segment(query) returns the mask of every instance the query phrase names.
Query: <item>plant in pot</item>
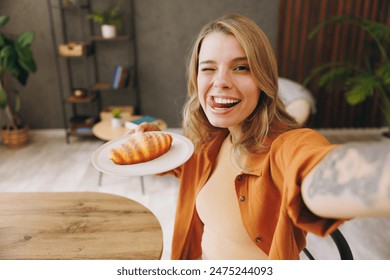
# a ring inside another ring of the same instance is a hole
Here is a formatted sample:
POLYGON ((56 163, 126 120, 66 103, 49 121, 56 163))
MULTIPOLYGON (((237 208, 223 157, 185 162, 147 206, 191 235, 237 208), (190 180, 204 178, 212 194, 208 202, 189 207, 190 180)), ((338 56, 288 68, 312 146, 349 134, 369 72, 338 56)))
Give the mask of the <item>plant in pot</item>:
POLYGON ((116 3, 112 1, 107 7, 102 10, 93 5, 92 12, 86 17, 96 23, 101 25, 101 31, 102 37, 108 39, 116 37, 117 33, 117 29, 121 28, 122 22, 120 11, 121 5, 123 0, 116 3))
MULTIPOLYGON (((11 91, 8 86, 9 77, 14 77, 21 85, 25 86, 28 80, 29 74, 35 72, 37 68, 31 49, 31 45, 34 38, 34 32, 25 32, 14 38, 4 33, 0 30, 0 108, 4 110, 6 118, 6 123, 1 132, 2 139, 3 143, 9 146, 17 146, 25 144, 28 140, 28 128, 26 124, 22 122, 15 112, 19 112, 20 104, 19 96, 16 91, 11 91), (12 99, 11 93, 15 93, 12 99), (14 103, 15 107, 10 105, 14 103)), ((0 17, 0 29, 7 24, 9 20, 9 16, 4 15, 0 17)))
POLYGON ((117 108, 114 108, 112 111, 111 127, 112 126, 114 128, 118 128, 122 126, 121 109, 117 108))
POLYGON ((319 66, 313 69, 303 83, 306 86, 314 77, 318 77, 318 84, 319 88, 336 89, 340 89, 344 90, 347 103, 351 105, 356 105, 377 94, 380 101, 380 108, 389 129, 383 134, 390 138, 390 61, 388 56, 390 52, 390 27, 381 23, 360 18, 348 16, 334 16, 318 24, 309 35, 311 39, 322 29, 326 26, 332 24, 346 24, 358 27, 365 31, 369 36, 371 40, 370 44, 367 44, 367 49, 363 50, 364 54, 363 64, 356 61, 333 61, 319 66))

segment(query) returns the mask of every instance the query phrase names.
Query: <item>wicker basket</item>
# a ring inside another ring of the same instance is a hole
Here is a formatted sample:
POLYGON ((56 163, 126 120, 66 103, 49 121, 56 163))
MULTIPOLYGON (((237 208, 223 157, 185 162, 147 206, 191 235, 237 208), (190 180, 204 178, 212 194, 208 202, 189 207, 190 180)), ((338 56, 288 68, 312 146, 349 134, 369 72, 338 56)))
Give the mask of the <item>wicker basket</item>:
POLYGON ((90 54, 91 50, 91 46, 87 44, 79 42, 69 42, 71 43, 64 44, 60 44, 58 48, 59 48, 59 52, 60 56, 71 57, 78 57, 90 54))
POLYGON ((28 143, 29 139, 29 133, 28 126, 24 126, 24 127, 19 129, 15 129, 8 127, 1 130, 1 139, 4 144, 9 147, 14 148, 20 147, 25 145, 28 143))

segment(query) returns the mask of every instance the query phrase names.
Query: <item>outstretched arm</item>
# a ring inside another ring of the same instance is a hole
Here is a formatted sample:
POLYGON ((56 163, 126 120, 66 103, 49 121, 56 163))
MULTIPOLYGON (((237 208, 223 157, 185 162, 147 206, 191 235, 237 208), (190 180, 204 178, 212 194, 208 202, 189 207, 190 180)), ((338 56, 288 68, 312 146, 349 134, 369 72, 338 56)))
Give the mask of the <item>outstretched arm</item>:
POLYGON ((386 143, 349 143, 336 148, 325 157, 304 179, 302 183, 302 193, 303 199, 307 207, 315 214, 322 217, 333 218, 351 218, 361 216, 390 216, 390 144, 386 143))

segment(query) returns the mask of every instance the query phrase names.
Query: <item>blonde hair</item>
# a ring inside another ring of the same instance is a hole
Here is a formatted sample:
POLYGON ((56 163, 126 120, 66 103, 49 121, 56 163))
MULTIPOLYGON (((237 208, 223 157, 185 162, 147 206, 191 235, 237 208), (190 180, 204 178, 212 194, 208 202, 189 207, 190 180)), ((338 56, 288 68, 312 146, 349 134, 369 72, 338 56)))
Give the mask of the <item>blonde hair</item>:
POLYGON ((208 120, 200 104, 198 97, 197 78, 199 53, 203 39, 208 35, 215 32, 220 32, 224 34, 235 36, 245 51, 252 74, 256 84, 261 92, 257 106, 251 115, 241 123, 241 137, 233 142, 234 155, 238 161, 241 155, 255 154, 263 151, 267 149, 269 144, 265 141, 267 137, 275 133, 279 133, 297 127, 297 123, 286 111, 283 103, 278 96, 278 76, 277 63, 273 49, 267 37, 261 29, 250 19, 237 14, 231 14, 220 18, 204 26, 195 40, 191 51, 188 58, 187 72, 188 80, 187 88, 188 94, 188 100, 184 107, 183 116, 183 127, 185 135, 194 142, 196 149, 209 140, 218 132, 228 130, 225 128, 218 128, 211 125, 208 120))

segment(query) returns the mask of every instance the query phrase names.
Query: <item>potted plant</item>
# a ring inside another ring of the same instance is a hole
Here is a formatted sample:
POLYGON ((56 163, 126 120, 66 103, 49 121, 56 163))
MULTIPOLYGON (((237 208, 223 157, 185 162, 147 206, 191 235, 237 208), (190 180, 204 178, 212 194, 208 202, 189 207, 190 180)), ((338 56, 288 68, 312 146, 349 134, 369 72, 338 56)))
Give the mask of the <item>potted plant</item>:
MULTIPOLYGON (((21 85, 25 86, 28 80, 29 74, 36 71, 36 64, 32 54, 31 47, 34 37, 34 32, 25 32, 14 38, 5 34, 0 29, 0 108, 5 111, 6 120, 6 124, 2 129, 1 134, 3 143, 12 146, 18 146, 26 143, 28 139, 28 126, 20 120, 16 113, 20 107, 20 102, 18 94, 14 91, 15 95, 13 99, 15 106, 11 106, 11 91, 8 87, 7 83, 10 76, 14 77, 21 85)), ((4 16, 0 16, 0 28, 6 25, 9 20, 9 16, 2 15, 4 16)))
POLYGON ((101 31, 102 37, 107 39, 116 37, 117 33, 117 29, 121 28, 122 22, 120 11, 121 5, 123 0, 116 3, 112 2, 105 9, 101 10, 97 7, 93 5, 92 12, 86 17, 92 21, 101 25, 101 31))
POLYGON ((389 128, 385 134, 390 138, 390 61, 388 56, 390 52, 390 26, 381 23, 360 18, 356 18, 348 16, 335 16, 318 24, 309 35, 309 38, 313 38, 321 29, 330 24, 340 24, 344 23, 361 28, 371 37, 372 43, 367 45, 369 49, 363 50, 365 55, 363 64, 356 61, 333 61, 319 66, 313 69, 305 80, 303 84, 307 85, 314 77, 319 76, 318 85, 320 88, 337 89, 337 88, 345 90, 346 102, 351 105, 356 105, 377 94, 380 100, 381 110, 389 128))
POLYGON ((111 127, 112 126, 114 128, 118 128, 122 126, 121 109, 119 108, 114 108, 112 111, 111 127))

